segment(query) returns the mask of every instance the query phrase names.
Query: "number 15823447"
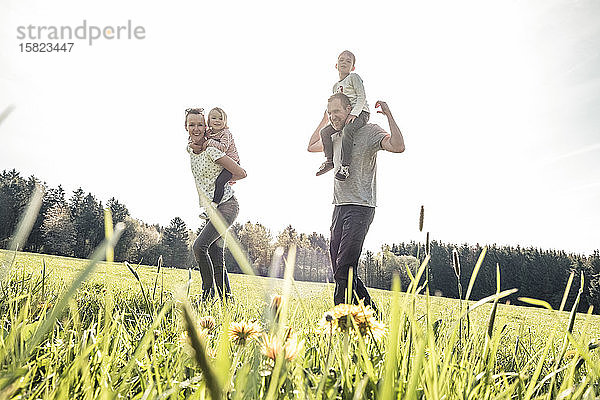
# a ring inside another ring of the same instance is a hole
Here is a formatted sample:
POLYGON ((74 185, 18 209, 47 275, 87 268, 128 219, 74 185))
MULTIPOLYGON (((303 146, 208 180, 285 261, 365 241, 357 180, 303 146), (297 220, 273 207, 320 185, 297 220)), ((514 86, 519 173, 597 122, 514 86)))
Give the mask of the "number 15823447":
POLYGON ((73 47, 74 43, 37 43, 20 43, 19 46, 21 52, 51 53, 52 52, 71 52, 73 47))

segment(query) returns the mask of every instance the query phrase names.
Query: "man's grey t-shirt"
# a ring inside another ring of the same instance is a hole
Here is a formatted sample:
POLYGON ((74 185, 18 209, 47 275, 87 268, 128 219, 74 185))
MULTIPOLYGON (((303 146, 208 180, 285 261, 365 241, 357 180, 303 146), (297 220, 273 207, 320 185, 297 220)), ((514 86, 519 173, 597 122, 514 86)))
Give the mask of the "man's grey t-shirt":
MULTIPOLYGON (((347 205, 347 204, 368 206, 372 207, 376 207, 376 161, 377 151, 381 149, 381 142, 384 137, 388 135, 382 128, 375 124, 366 124, 355 133, 354 138, 354 144, 352 148, 352 161, 349 169, 350 173, 349 177, 344 181, 334 180, 334 197, 333 204, 338 205, 347 205)), ((332 135, 335 172, 341 165, 341 131, 332 135)))

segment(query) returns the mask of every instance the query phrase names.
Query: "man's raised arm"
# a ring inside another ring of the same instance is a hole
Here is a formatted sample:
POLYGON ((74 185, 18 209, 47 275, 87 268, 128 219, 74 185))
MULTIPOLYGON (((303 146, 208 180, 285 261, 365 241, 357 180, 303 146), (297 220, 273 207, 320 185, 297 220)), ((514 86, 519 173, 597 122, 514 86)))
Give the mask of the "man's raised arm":
POLYGON ((401 153, 405 151, 405 146, 403 136, 393 117, 389 108, 386 102, 382 101, 377 101, 375 105, 376 108, 381 107, 381 111, 376 112, 381 113, 387 117, 390 129, 391 135, 384 138, 381 142, 381 147, 385 150, 391 152, 397 153, 401 153))
POLYGON ((323 118, 314 132, 310 138, 309 143, 307 149, 310 152, 323 152, 323 146, 320 135, 320 131, 327 125, 328 121, 328 117, 327 112, 325 112, 323 118))

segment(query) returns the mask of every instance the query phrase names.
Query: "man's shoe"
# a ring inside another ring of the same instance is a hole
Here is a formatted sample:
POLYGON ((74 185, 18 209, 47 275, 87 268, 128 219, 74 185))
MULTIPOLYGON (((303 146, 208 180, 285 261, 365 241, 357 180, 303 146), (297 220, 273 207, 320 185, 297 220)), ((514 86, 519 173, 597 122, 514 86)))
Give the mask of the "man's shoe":
POLYGON ((336 179, 341 181, 345 181, 348 178, 349 174, 349 166, 341 166, 339 170, 337 172, 335 176, 336 179))
POLYGON ((333 161, 328 160, 322 164, 316 174, 316 176, 319 176, 333 169, 334 167, 333 161))

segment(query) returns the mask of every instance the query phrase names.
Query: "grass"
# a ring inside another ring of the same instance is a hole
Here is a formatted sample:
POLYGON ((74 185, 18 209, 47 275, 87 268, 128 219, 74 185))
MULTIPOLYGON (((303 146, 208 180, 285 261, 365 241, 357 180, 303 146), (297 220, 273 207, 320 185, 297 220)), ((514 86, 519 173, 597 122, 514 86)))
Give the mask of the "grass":
MULTIPOLYGON (((477 305, 470 301, 468 320, 460 317, 458 300, 407 293, 371 290, 383 312, 387 335, 377 342, 372 335, 359 335, 352 329, 332 334, 319 332, 318 322, 332 306, 333 285, 231 274, 230 278, 235 300, 227 304, 200 304, 200 275, 195 271, 151 267, 98 262, 93 273, 66 300, 63 295, 84 271, 91 271, 89 260, 1 251, 0 258, 13 261, 11 271, 0 292, 0 398, 212 398, 226 396, 233 398, 299 398, 303 399, 402 398, 592 398, 600 394, 600 358, 592 340, 600 336, 600 316, 578 314, 574 316, 572 333, 566 334, 571 322, 569 312, 504 305, 500 299, 491 322, 492 304, 477 305), (267 334, 275 359, 264 356, 264 337, 241 347, 230 343, 230 323, 256 320, 267 334), (283 294, 282 318, 277 325, 268 313, 271 295, 283 294), (210 332, 198 328, 198 316, 213 315, 217 326, 210 332), (285 357, 292 350, 298 351, 291 361, 285 357), (41 332, 40 327, 49 324, 51 328, 41 332)), ((464 316, 467 302, 461 302, 464 316)))

